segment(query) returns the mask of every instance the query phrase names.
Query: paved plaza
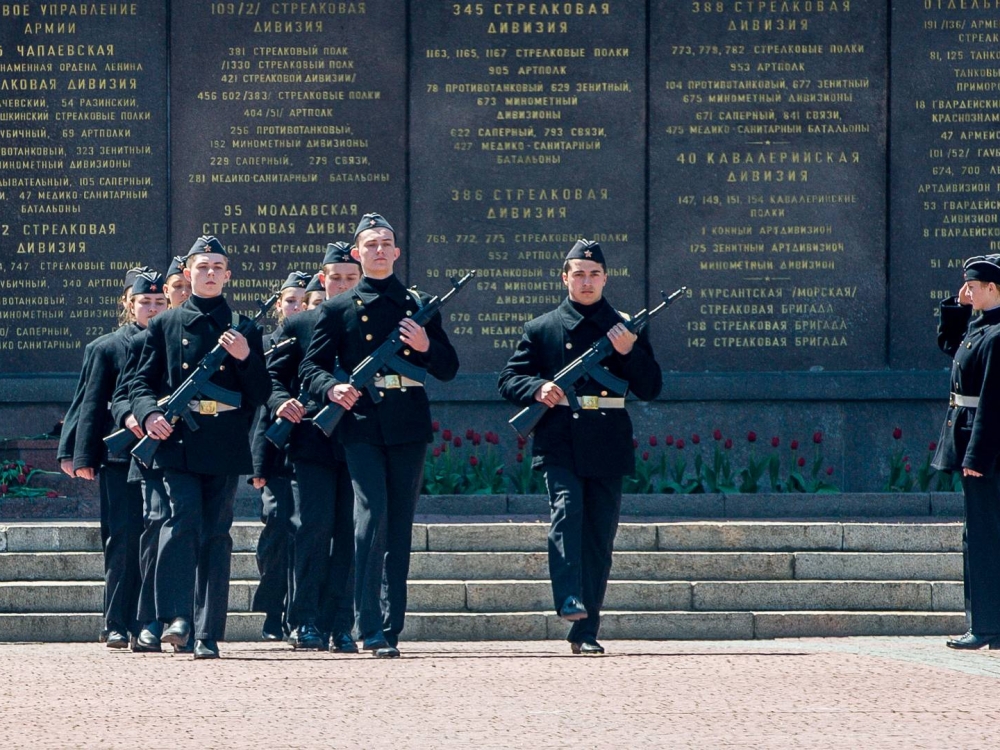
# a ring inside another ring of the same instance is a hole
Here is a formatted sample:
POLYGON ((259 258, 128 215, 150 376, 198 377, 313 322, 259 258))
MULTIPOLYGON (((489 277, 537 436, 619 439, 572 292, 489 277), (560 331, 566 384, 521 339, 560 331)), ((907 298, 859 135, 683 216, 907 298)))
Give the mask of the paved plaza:
POLYGON ((607 641, 605 657, 572 657, 566 644, 558 641, 464 643, 403 642, 399 661, 322 653, 294 653, 283 644, 223 643, 223 660, 197 663, 188 657, 111 652, 99 644, 0 644, 0 728, 6 747, 113 748, 165 747, 448 748, 995 748, 1000 742, 1000 652, 957 653, 944 648, 943 639, 898 637, 756 641, 607 641))

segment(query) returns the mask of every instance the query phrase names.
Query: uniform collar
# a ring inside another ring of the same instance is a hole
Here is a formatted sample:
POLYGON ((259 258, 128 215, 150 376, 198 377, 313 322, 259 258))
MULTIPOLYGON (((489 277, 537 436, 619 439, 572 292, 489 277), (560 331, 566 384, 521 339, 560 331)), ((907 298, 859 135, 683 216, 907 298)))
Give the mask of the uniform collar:
POLYGON ((225 330, 229 328, 232 322, 230 310, 228 304, 225 300, 213 307, 209 313, 204 313, 195 306, 193 297, 189 297, 178 309, 184 328, 191 328, 200 320, 204 318, 212 320, 220 329, 225 330))
POLYGON ((353 288, 353 294, 365 304, 369 304, 382 297, 387 299, 402 307, 412 301, 405 288, 395 275, 393 275, 387 288, 382 292, 374 288, 366 277, 362 277, 361 281, 353 288))
POLYGON ((595 304, 599 307, 591 318, 584 318, 573 306, 567 296, 559 305, 557 312, 564 326, 570 330, 574 330, 578 325, 586 320, 591 320, 603 331, 607 331, 622 320, 616 310, 603 298, 595 304))

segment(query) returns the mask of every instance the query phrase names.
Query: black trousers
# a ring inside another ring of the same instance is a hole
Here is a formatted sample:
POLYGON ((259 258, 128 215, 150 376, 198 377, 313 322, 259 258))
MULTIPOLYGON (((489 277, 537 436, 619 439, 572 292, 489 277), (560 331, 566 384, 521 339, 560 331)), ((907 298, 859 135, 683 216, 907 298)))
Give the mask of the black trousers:
POLYGON ((966 516, 965 527, 968 549, 966 579, 970 610, 970 630, 979 635, 1000 634, 1000 473, 995 472, 991 476, 977 477, 967 476, 963 478, 966 516))
POLYGON ((588 618, 574 622, 567 639, 571 642, 579 642, 585 638, 596 638, 600 627, 600 616, 612 562, 612 552, 620 515, 622 478, 579 478, 569 469, 557 466, 546 466, 544 472, 550 507, 551 522, 548 537, 549 566, 555 607, 557 612, 567 597, 574 596, 581 599, 588 613, 588 618))
POLYGON ((228 606, 232 541, 230 534, 233 517, 233 507, 239 476, 198 474, 176 469, 164 469, 164 485, 170 502, 170 516, 161 528, 155 579, 155 595, 157 618, 166 623, 177 617, 184 617, 193 621, 195 639, 224 640, 228 606))
POLYGON ((294 465, 297 486, 293 492, 294 508, 291 521, 294 537, 292 557, 292 585, 289 609, 289 624, 292 628, 311 622, 325 632, 350 631, 353 615, 352 586, 347 582, 354 556, 353 491, 346 464, 337 460, 326 464, 309 461, 296 461, 294 465))
POLYGON ((139 487, 127 481, 128 463, 112 463, 101 466, 98 476, 102 516, 101 523, 107 534, 104 544, 105 596, 104 604, 106 628, 132 632, 138 635, 137 608, 140 587, 139 544, 142 527, 142 500, 139 487))
POLYGON ((139 468, 142 476, 141 487, 143 506, 143 528, 139 541, 139 559, 141 582, 138 607, 138 618, 140 625, 145 626, 157 619, 155 604, 155 573, 159 549, 159 537, 162 526, 169 517, 170 509, 169 500, 163 481, 162 470, 139 468))
POLYGON ((293 488, 296 481, 290 477, 278 475, 269 477, 266 484, 260 491, 262 504, 261 521, 265 525, 258 539, 256 550, 256 560, 260 581, 253 597, 252 610, 276 616, 286 614, 286 601, 291 583, 292 528, 291 523, 293 504, 293 488))
POLYGON ((407 596, 406 586, 409 567, 413 518, 422 482, 427 444, 422 442, 389 446, 355 443, 345 445, 347 462, 354 488, 355 571, 354 592, 357 632, 361 638, 370 638, 382 632, 390 643, 395 643, 404 625, 407 596))

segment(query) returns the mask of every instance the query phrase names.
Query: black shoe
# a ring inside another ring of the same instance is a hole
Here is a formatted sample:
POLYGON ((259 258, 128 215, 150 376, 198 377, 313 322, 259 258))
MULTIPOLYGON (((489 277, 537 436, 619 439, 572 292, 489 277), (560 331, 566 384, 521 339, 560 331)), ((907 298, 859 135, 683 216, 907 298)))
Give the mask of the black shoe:
POLYGON ((173 653, 178 654, 186 655, 193 654, 194 650, 194 642, 190 639, 185 645, 181 646, 174 644, 172 648, 173 648, 173 653))
POLYGON ((108 635, 106 641, 106 647, 112 649, 124 649, 129 647, 129 640, 127 634, 123 631, 113 628, 108 631, 108 635))
POLYGON ((357 654, 359 650, 351 635, 345 632, 340 632, 333 635, 331 639, 329 649, 332 652, 357 654))
POLYGON ((177 616, 163 632, 161 636, 160 642, 183 647, 187 644, 191 634, 191 626, 189 621, 185 618, 177 616))
POLYGON ((161 646, 160 633, 162 633, 162 624, 158 622, 152 622, 143 627, 138 636, 132 644, 132 649, 134 653, 158 653, 162 651, 161 646))
POLYGON ((271 642, 282 641, 284 638, 284 632, 282 626, 282 617, 280 613, 268 613, 265 618, 261 633, 261 637, 263 641, 271 642))
POLYGON ((108 637, 109 631, 108 629, 103 629, 99 635, 99 643, 106 643, 108 637))
POLYGON ((374 650, 373 655, 377 658, 396 658, 400 657, 400 650, 395 646, 386 644, 385 646, 374 650))
POLYGON ((561 618, 568 621, 573 622, 587 618, 588 614, 583 604, 580 599, 574 596, 569 596, 564 602, 558 613, 561 618))
POLYGON ((308 623, 297 628, 294 639, 291 635, 288 640, 294 649, 311 650, 318 650, 324 648, 325 645, 322 636, 314 624, 308 623))
POLYGON ((220 657, 219 649, 217 641, 208 639, 199 639, 195 641, 193 652, 194 659, 216 659, 220 657))
POLYGON ((367 651, 375 652, 379 650, 391 647, 387 641, 384 634, 380 632, 364 638, 362 648, 367 651))
POLYGON ((979 635, 975 634, 970 630, 963 635, 946 641, 946 645, 950 648, 962 650, 973 650, 982 648, 988 646, 994 650, 994 642, 1000 648, 1000 635, 995 634, 983 635, 979 635))
POLYGON ((571 650, 573 654, 592 655, 601 655, 605 653, 604 648, 598 643, 596 639, 589 639, 578 642, 571 642, 571 650))

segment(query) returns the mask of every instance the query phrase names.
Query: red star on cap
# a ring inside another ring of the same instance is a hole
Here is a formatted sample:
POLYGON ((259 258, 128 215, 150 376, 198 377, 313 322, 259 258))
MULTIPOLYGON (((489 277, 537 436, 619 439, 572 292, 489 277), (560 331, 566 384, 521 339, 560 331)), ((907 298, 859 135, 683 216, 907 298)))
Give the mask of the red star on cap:
POLYGON ((375 226, 377 223, 378 222, 374 219, 370 219, 370 226, 375 226))
POLYGON ((585 257, 590 258, 592 255, 593 254, 591 250, 586 250, 584 253, 585 257))

